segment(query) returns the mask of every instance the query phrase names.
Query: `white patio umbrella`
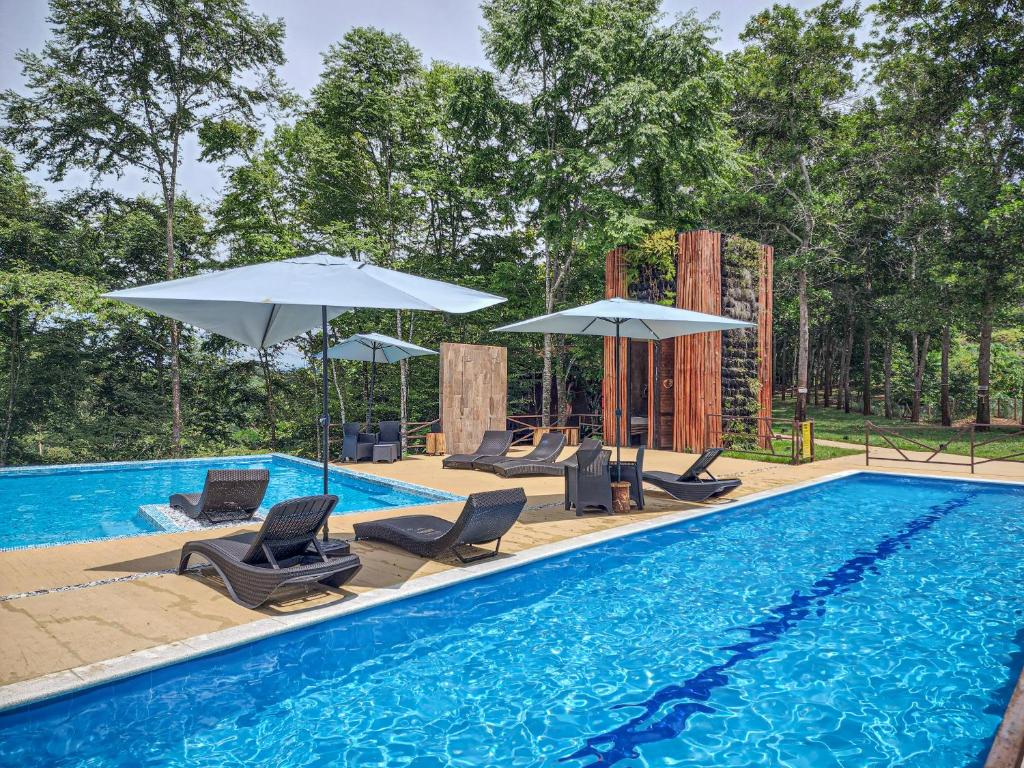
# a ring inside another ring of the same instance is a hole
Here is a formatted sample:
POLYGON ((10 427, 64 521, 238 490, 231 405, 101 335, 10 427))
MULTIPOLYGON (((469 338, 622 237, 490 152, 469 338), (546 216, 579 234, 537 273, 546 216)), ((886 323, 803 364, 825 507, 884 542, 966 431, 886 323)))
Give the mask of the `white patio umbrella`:
MULTIPOLYGON (((403 309, 466 313, 504 302, 504 298, 452 284, 391 270, 350 259, 318 254, 233 268, 104 294, 106 298, 116 299, 219 334, 253 347, 269 347, 319 326, 323 334, 322 355, 328 357, 328 320, 356 308, 403 309)), ((322 372, 322 442, 324 494, 328 492, 328 379, 325 363, 322 372)))
POLYGON ((616 372, 615 403, 615 437, 617 466, 620 461, 621 397, 620 386, 620 338, 659 340, 697 333, 755 327, 752 323, 709 314, 620 298, 613 298, 499 327, 494 331, 533 332, 614 337, 614 365, 616 372))
POLYGON ((375 381, 376 363, 380 360, 386 363, 393 363, 413 357, 439 354, 434 351, 400 339, 377 333, 354 334, 328 349, 328 357, 332 359, 342 359, 367 362, 371 363, 369 393, 367 411, 367 429, 372 418, 373 403, 375 391, 375 381))

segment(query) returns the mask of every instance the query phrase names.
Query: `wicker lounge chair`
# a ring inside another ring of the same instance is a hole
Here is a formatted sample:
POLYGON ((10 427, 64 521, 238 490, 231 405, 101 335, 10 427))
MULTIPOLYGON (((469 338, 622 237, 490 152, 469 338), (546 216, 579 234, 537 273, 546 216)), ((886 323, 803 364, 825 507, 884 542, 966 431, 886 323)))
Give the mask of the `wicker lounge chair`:
POLYGON ((484 457, 473 462, 473 468, 494 473, 496 464, 507 462, 535 463, 539 462, 550 463, 557 459, 565 444, 565 436, 560 433, 545 433, 538 443, 528 455, 511 459, 504 457, 484 457))
POLYGON ((262 503, 269 481, 269 471, 265 469, 253 470, 208 470, 202 493, 174 493, 169 500, 169 505, 193 519, 211 524, 249 520, 262 503))
POLYGON ((495 430, 489 430, 484 433, 480 446, 471 454, 456 454, 449 456, 442 461, 443 468, 472 469, 475 461, 488 457, 495 458, 504 456, 512 445, 513 431, 495 430))
POLYGON ((584 438, 576 452, 562 461, 550 461, 546 462, 526 461, 526 457, 518 458, 506 458, 493 464, 493 471, 499 476, 508 478, 513 477, 544 476, 563 477, 566 467, 575 467, 578 455, 583 451, 601 447, 601 442, 593 438, 584 438))
POLYGON ((632 502, 636 504, 638 510, 644 509, 645 504, 643 490, 643 463, 645 448, 642 444, 637 451, 635 461, 611 462, 610 475, 613 480, 621 480, 630 484, 630 497, 632 502))
POLYGON ((402 459, 402 433, 400 421, 381 421, 379 424, 379 433, 377 436, 377 445, 395 445, 399 461, 402 459))
POLYGON ((184 573, 193 554, 208 561, 220 576, 231 598, 245 607, 256 608, 268 600, 275 590, 282 586, 317 583, 337 587, 348 581, 362 566, 358 557, 347 553, 344 549, 336 550, 328 558, 316 537, 338 500, 335 495, 321 495, 293 499, 278 503, 272 507, 259 531, 212 539, 188 542, 182 548, 178 574, 184 573))
POLYGON ((723 448, 711 448, 704 451, 698 459, 683 474, 676 476, 668 472, 647 471, 642 473, 643 480, 663 490, 678 500, 699 502, 725 495, 741 485, 740 479, 717 479, 710 473, 709 468, 722 452, 723 448), (701 479, 701 474, 706 474, 709 479, 701 479))
POLYGON ((452 554, 465 564, 496 555, 499 551, 501 539, 519 518, 527 502, 523 488, 515 488, 475 493, 469 496, 458 519, 454 522, 428 515, 411 515, 354 524, 355 540, 375 540, 390 543, 422 557, 435 558, 445 554, 452 554), (468 557, 459 552, 458 547, 487 544, 496 541, 494 551, 468 557))
POLYGON ((373 448, 378 436, 361 432, 359 422, 346 422, 343 426, 343 436, 342 459, 357 461, 368 459, 372 460, 373 448))
POLYGON ((610 451, 599 448, 577 451, 577 461, 575 466, 567 467, 565 471, 565 509, 575 509, 578 516, 587 508, 603 508, 609 513, 613 512, 613 505, 610 470, 610 451))

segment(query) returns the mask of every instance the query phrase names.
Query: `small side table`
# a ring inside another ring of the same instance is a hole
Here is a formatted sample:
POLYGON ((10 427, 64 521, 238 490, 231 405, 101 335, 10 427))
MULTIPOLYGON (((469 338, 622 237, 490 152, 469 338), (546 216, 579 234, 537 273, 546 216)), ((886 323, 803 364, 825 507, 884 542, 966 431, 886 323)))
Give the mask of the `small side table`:
POLYGON ((426 434, 425 452, 429 455, 442 455, 446 453, 446 441, 444 432, 431 432, 426 434))
POLYGON ((398 457, 397 452, 397 446, 393 444, 381 444, 373 446, 372 463, 384 462, 391 463, 396 461, 398 457))

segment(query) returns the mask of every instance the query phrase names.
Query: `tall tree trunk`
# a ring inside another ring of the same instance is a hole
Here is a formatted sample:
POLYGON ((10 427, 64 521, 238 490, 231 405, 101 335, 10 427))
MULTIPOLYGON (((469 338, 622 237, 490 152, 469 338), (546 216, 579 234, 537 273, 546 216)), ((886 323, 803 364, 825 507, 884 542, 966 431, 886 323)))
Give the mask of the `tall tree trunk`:
MULTIPOLYGON (((407 440, 406 435, 408 419, 409 368, 407 359, 403 359, 399 363, 400 381, 400 405, 401 445, 400 450, 404 454, 407 448, 407 440)), ((402 310, 396 310, 396 329, 398 338, 403 338, 403 323, 402 310)))
MULTIPOLYGON (((170 320, 170 356, 172 415, 172 454, 178 457, 181 453, 181 435, 182 429, 180 363, 179 353, 180 341, 180 329, 176 320, 170 320)), ((174 243, 174 230, 175 198, 173 190, 165 196, 166 220, 166 276, 169 281, 175 278, 176 266, 174 243)))
POLYGON ((863 349, 862 358, 862 413, 865 415, 872 415, 872 398, 871 375, 871 323, 870 314, 866 313, 864 318, 862 344, 863 349))
POLYGON ((983 425, 991 424, 990 401, 991 348, 994 307, 990 294, 986 290, 982 311, 979 339, 978 366, 978 375, 976 423, 983 425))
POLYGON ((20 360, 21 350, 19 328, 20 330, 20 322, 18 310, 11 308, 11 345, 9 350, 10 358, 8 377, 8 387, 4 430, 0 444, 0 466, 6 466, 13 427, 13 417, 16 401, 20 367, 20 360))
POLYGON ((337 370, 337 365, 336 361, 332 359, 330 365, 332 381, 339 401, 339 409, 340 423, 343 424, 347 421, 346 406, 346 400, 344 394, 344 390, 339 381, 337 370))
POLYGON ((887 333, 885 339, 883 353, 883 369, 884 415, 886 419, 894 419, 894 413, 892 393, 892 346, 891 335, 887 333))
POLYGON ((949 368, 949 359, 951 339, 951 330, 948 320, 943 327, 941 346, 941 371, 940 390, 941 422, 943 426, 952 426, 952 417, 950 397, 949 368))
POLYGON ((273 396, 272 377, 272 373, 270 363, 270 356, 268 351, 264 349, 259 349, 258 354, 264 379, 265 389, 265 403, 266 411, 269 427, 270 447, 272 451, 277 451, 276 417, 273 396))
POLYGON ((807 417, 808 360, 809 346, 809 315, 807 289, 807 274, 805 269, 801 269, 799 273, 799 340, 797 374, 797 395, 795 413, 795 419, 799 421, 805 421, 807 417))
POLYGON ((920 344, 916 330, 912 335, 912 353, 914 369, 913 379, 914 383, 914 390, 912 394, 911 413, 911 422, 919 423, 921 416, 921 395, 930 339, 930 335, 926 333, 921 339, 920 344))
POLYGON ((823 407, 826 408, 830 407, 832 394, 834 353, 832 333, 830 329, 826 335, 824 343, 824 354, 822 384, 823 386, 823 407))
MULTIPOLYGON (((846 413, 851 413, 851 370, 854 333, 854 326, 852 305, 848 305, 840 374, 841 382, 841 408, 846 413)), ((840 407, 838 402, 836 408, 840 407)))

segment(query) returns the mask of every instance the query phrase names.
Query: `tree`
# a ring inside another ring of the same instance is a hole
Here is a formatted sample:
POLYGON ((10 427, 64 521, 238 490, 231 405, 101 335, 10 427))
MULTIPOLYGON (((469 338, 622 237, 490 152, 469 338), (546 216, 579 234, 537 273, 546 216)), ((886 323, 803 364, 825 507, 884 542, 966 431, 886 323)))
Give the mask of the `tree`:
POLYGON ((796 419, 806 419, 809 360, 809 272, 828 252, 825 242, 830 225, 842 214, 827 167, 841 110, 854 87, 853 67, 861 55, 854 37, 861 20, 859 12, 837 0, 829 0, 803 13, 790 6, 777 5, 754 16, 740 37, 748 45, 732 61, 740 79, 734 109, 739 133, 750 156, 757 192, 763 195, 764 215, 790 243, 777 251, 795 273, 799 302, 796 419))
POLYGON ((936 185, 936 196, 946 212, 949 245, 955 255, 948 263, 948 277, 974 303, 979 342, 976 422, 986 425, 990 420, 990 394, 992 330, 1001 309, 1020 294, 1024 255, 997 225, 1006 195, 1012 195, 1024 170, 1024 97, 1020 85, 1024 45, 1024 8, 1018 3, 992 3, 979 0, 942 0, 938 2, 883 0, 875 6, 881 34, 880 52, 897 66, 910 61, 915 76, 901 92, 905 112, 927 116, 940 132, 940 146, 950 162, 936 185))
MULTIPOLYGON (((689 15, 662 27, 656 0, 570 0, 566 2, 488 0, 483 4, 485 48, 516 99, 527 105, 520 194, 530 228, 536 233, 542 267, 545 312, 554 312, 584 259, 597 260, 609 246, 634 241, 661 227, 678 227, 697 221, 701 195, 680 193, 700 186, 706 191, 722 182, 732 168, 733 148, 726 126, 728 90, 721 56, 714 51, 708 28, 689 15)), ((553 369, 569 367, 553 360, 561 345, 544 335, 541 409, 543 424, 550 423, 553 369)))
MULTIPOLYGON (((276 98, 278 91, 272 69, 283 62, 283 24, 248 12, 243 0, 117 0, 85 3, 74 0, 51 0, 49 20, 54 32, 40 55, 25 51, 18 54, 31 95, 25 97, 9 89, 0 96, 5 121, 1 136, 24 155, 31 167, 48 166, 52 180, 61 180, 71 167, 85 168, 97 181, 106 174, 120 174, 130 166, 141 170, 148 181, 159 183, 165 221, 166 279, 176 277, 175 208, 178 198, 178 176, 185 138, 197 134, 203 145, 203 159, 221 160, 240 146, 256 141, 256 110, 276 98)), ((182 423, 178 324, 169 324, 172 401, 172 442, 175 454, 180 451, 182 423)))

